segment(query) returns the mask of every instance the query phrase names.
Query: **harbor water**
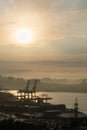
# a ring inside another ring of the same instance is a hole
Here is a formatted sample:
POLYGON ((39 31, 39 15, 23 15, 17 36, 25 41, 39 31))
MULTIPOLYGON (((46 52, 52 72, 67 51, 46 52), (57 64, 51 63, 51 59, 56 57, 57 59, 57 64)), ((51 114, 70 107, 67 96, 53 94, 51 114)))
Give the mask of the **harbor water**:
MULTIPOLYGON (((47 94, 48 96, 52 98, 52 99, 48 101, 49 103, 54 104, 65 104, 67 108, 73 109, 74 107, 75 99, 77 98, 78 99, 79 111, 80 111, 87 114, 87 93, 78 93, 64 92, 37 92, 37 96, 39 96, 43 94, 47 94)), ((15 95, 16 95, 17 90, 13 91, 12 89, 10 92, 15 95)))

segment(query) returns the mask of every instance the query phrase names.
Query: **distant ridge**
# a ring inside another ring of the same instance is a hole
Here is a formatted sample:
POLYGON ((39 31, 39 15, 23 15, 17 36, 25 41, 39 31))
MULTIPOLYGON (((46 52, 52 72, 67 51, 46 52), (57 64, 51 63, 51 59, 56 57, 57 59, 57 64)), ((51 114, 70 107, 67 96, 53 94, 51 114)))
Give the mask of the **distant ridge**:
MULTIPOLYGON (((45 91, 49 92, 47 91, 56 92, 54 91, 59 92, 87 92, 87 79, 75 79, 77 80, 73 79, 75 80, 65 79, 56 79, 46 78, 42 78, 44 79, 39 79, 40 81, 37 86, 37 91, 45 91)), ((27 80, 28 79, 20 78, 16 78, 11 76, 7 77, 0 75, 0 86, 2 86, 6 89, 10 89, 13 90, 18 89, 22 89, 26 86, 27 80)), ((29 79, 32 80, 34 79, 29 79)))

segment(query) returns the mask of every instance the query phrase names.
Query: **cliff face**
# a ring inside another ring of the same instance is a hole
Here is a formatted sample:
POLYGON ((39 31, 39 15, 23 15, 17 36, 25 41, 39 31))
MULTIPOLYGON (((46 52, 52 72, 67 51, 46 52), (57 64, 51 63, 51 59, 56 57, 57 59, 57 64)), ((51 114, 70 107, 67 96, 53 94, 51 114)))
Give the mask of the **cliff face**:
MULTIPOLYGON (((73 81, 71 82, 70 80, 62 79, 39 79, 40 82, 37 83, 37 91, 49 91, 54 92, 52 91, 65 92, 87 92, 87 80, 85 79, 81 79, 77 81, 73 81)), ((4 77, 0 76, 0 89, 4 88, 7 89, 12 89, 14 90, 19 89, 23 89, 25 88, 27 84, 27 80, 22 78, 6 77, 4 77)), ((32 87, 32 83, 31 82, 30 88, 32 87)), ((30 79, 33 81, 34 83, 34 79, 30 79)))

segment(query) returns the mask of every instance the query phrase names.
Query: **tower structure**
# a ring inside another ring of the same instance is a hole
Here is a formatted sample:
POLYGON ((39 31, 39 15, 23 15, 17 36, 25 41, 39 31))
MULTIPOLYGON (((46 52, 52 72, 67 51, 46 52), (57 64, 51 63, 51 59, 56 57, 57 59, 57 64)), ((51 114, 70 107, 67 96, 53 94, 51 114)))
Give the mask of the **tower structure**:
POLYGON ((78 118, 78 99, 76 97, 74 105, 74 118, 78 118))

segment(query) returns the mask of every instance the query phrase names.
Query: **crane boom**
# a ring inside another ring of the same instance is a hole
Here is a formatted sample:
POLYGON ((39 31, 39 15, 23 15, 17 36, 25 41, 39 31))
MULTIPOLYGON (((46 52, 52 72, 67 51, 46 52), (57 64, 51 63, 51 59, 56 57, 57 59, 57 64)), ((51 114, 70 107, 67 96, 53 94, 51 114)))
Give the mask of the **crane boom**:
POLYGON ((25 91, 29 91, 30 81, 29 79, 27 82, 27 84, 25 90, 25 91))

